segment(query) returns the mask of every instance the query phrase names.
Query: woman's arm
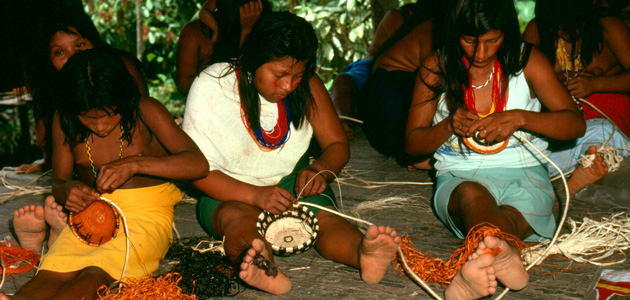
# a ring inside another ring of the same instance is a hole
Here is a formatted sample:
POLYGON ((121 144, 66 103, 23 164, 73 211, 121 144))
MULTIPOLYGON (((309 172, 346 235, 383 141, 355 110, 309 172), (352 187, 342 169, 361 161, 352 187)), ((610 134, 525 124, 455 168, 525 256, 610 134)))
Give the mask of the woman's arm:
POLYGON ((177 48, 176 71, 176 77, 178 90, 185 95, 188 93, 193 81, 197 75, 197 69, 199 62, 198 52, 200 47, 199 45, 198 34, 195 29, 194 21, 185 25, 181 32, 177 48))
POLYGON ((544 112, 536 112, 520 110, 510 110, 493 114, 477 122, 470 128, 469 133, 480 131, 479 136, 486 139, 490 142, 508 139, 516 130, 524 130, 544 135, 559 140, 568 140, 577 138, 583 135, 585 131, 585 122, 577 107, 564 87, 557 78, 550 64, 544 55, 536 48, 532 48, 531 54, 523 72, 530 88, 548 110, 544 112))
POLYGON ((101 166, 96 183, 99 190, 110 191, 120 186, 136 174, 141 174, 173 179, 197 179, 207 176, 209 168, 208 163, 201 151, 194 142, 174 121, 169 113, 163 105, 155 99, 147 97, 142 97, 139 104, 140 111, 148 128, 156 137, 162 146, 168 151, 169 155, 160 157, 150 156, 132 156, 110 162, 101 166))
POLYGON ((314 104, 311 108, 309 114, 309 121, 313 127, 314 135, 321 149, 321 153, 313 163, 299 172, 296 181, 295 188, 295 194, 304 198, 322 193, 326 187, 328 180, 332 180, 337 173, 341 171, 349 159, 350 152, 347 138, 340 121, 335 111, 328 93, 318 76, 315 75, 309 79, 311 91, 314 99, 314 104))
POLYGON ((540 39, 537 26, 535 19, 532 19, 528 24, 523 34, 523 39, 524 41, 532 44, 538 47, 540 44, 540 39))
POLYGON ((239 47, 242 46, 247 36, 251 31, 253 27, 260 17, 262 13, 263 8, 260 0, 254 0, 243 4, 239 7, 239 11, 241 27, 241 34, 239 47))
POLYGON ((52 163, 53 176, 52 185, 53 194, 55 201, 61 204, 67 209, 73 212, 80 212, 94 201, 99 199, 100 195, 93 189, 89 187, 82 182, 73 180, 72 177, 74 165, 74 155, 68 144, 64 143, 65 135, 61 129, 59 119, 57 114, 55 114, 52 127, 53 154, 52 163))
POLYGON ((630 33, 623 22, 619 19, 614 17, 601 18, 600 23, 603 29, 604 43, 608 44, 618 64, 622 68, 621 72, 616 74, 597 76, 581 76, 570 81, 568 87, 571 94, 577 97, 586 97, 594 93, 630 93, 630 33))
POLYGON ((437 124, 432 126, 432 122, 438 105, 438 96, 428 87, 436 85, 441 82, 441 78, 438 74, 439 70, 438 65, 438 56, 434 53, 427 57, 421 66, 416 79, 411 106, 407 123, 405 151, 410 155, 414 156, 425 155, 432 153, 450 137, 455 133, 464 136, 467 130, 479 117, 466 109, 458 109, 452 117, 448 117, 437 124))
POLYGON ((238 180, 217 170, 213 170, 205 178, 193 181, 193 185, 202 192, 212 198, 219 201, 230 201, 241 202, 270 212, 274 214, 279 214, 291 208, 297 201, 290 192, 278 186, 256 186, 238 180))

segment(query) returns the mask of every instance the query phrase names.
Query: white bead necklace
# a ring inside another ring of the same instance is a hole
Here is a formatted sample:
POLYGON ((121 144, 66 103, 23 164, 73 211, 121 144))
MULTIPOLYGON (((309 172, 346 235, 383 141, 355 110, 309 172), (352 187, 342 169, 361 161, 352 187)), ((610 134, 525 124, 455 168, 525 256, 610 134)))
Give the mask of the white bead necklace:
POLYGON ((476 89, 480 89, 483 88, 488 85, 488 83, 492 80, 494 72, 494 65, 491 72, 491 73, 489 77, 486 82, 482 85, 480 86, 472 85, 472 88, 476 89))

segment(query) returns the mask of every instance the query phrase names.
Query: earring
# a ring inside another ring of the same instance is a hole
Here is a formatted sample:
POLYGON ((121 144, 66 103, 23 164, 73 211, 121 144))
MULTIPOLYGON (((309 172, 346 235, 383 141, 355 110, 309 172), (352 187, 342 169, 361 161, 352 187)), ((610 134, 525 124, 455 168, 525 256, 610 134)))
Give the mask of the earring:
POLYGON ((253 81, 252 75, 251 72, 247 72, 246 77, 246 78, 249 84, 250 82, 250 85, 253 81))

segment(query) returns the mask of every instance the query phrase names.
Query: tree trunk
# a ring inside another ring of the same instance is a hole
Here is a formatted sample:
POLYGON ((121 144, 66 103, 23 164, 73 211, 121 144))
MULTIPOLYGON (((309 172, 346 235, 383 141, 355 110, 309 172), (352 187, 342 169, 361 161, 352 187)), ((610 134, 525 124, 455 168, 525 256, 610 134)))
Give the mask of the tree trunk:
POLYGON ((391 9, 399 7, 398 0, 370 0, 371 9, 372 13, 372 24, 375 31, 386 12, 391 9))
POLYGON ((135 0, 135 4, 136 26, 136 55, 138 59, 138 60, 142 61, 142 53, 143 49, 142 44, 142 22, 141 5, 141 0, 135 0))

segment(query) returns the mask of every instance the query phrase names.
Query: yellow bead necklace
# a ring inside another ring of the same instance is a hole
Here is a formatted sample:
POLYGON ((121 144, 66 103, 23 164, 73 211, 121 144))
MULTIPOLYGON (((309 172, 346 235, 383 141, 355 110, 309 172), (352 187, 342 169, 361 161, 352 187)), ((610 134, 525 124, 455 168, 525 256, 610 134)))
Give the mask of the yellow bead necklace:
MULTIPOLYGON (((88 142, 89 134, 85 139, 85 143, 87 151, 88 159, 89 159, 92 170, 95 176, 95 178, 97 177, 97 173, 95 169, 94 163, 91 154, 91 150, 89 144, 89 140, 88 142)), ((123 139, 124 130, 121 123, 120 128, 120 146, 119 159, 123 158, 122 157, 123 145, 124 142, 123 139)))

